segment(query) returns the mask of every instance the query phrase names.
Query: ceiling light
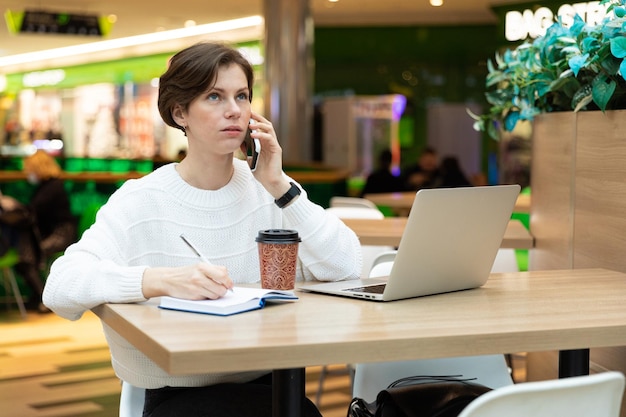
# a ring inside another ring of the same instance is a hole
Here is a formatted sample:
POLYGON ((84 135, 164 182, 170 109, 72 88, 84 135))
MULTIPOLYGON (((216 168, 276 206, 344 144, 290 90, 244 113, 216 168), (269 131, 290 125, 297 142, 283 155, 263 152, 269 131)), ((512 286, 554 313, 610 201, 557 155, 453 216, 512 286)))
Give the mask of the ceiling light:
POLYGON ((436 7, 442 6, 443 4, 443 0, 430 0, 430 2, 431 6, 436 7))
POLYGON ((0 57, 0 69, 7 67, 54 59, 84 55, 128 47, 159 43, 160 42, 207 34, 259 26, 263 24, 263 18, 257 15, 243 18, 201 25, 128 37, 88 43, 78 45, 0 57))

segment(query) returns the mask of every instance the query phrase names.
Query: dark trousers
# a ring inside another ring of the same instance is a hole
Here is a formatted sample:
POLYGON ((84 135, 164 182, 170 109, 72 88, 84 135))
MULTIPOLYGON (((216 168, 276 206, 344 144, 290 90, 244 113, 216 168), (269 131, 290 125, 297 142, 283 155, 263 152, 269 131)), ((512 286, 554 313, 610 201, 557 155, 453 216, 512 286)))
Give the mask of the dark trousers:
MULTIPOLYGON (((146 394, 143 417, 268 417, 272 417, 272 396, 271 373, 256 380, 246 383, 226 383, 194 388, 181 388, 169 387, 146 390, 146 394)), ((316 406, 307 398, 304 404, 303 417, 322 417, 316 406)))

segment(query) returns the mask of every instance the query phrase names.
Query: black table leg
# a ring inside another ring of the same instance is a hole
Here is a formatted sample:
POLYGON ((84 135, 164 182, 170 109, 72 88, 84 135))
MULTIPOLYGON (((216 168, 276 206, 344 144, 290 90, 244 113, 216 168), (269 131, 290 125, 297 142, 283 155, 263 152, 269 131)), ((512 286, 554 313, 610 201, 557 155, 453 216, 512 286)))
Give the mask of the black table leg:
POLYGON ((303 401, 305 397, 305 368, 296 368, 294 369, 282 369, 273 371, 272 394, 272 413, 273 417, 300 417, 302 414, 303 401))
POLYGON ((576 350, 563 350, 559 352, 559 378, 563 378, 576 376, 587 375, 589 374, 589 367, 590 353, 589 349, 578 349, 576 350))

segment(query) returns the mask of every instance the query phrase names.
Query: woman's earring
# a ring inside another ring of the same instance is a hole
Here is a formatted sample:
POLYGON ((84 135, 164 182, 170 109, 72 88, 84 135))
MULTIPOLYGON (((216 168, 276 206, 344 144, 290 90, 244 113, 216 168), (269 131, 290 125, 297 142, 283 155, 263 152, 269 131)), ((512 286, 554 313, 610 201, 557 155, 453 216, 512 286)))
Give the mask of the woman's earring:
POLYGON ((185 136, 187 136, 186 130, 187 128, 187 126, 182 126, 181 128, 185 136))

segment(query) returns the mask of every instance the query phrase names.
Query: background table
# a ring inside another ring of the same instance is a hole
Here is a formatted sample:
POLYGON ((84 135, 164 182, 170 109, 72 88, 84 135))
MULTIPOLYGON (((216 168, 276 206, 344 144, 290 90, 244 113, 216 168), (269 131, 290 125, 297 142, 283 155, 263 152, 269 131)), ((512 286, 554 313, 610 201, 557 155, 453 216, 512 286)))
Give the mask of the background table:
MULTIPOLYGON (((407 217, 387 217, 383 219, 342 219, 342 221, 356 233, 360 240, 361 244, 366 245, 398 246, 407 223, 407 217)), ((502 241, 501 248, 526 249, 530 249, 534 247, 534 238, 519 220, 510 220, 508 224, 502 241)))
MULTIPOLYGON (((253 370, 295 370, 294 378, 281 386, 292 387, 287 396, 279 398, 288 408, 293 399, 295 384, 298 395, 304 395, 303 367, 335 363, 371 362, 517 352, 522 351, 565 350, 568 355, 562 357, 580 361, 569 364, 565 375, 588 373, 588 347, 626 346, 626 274, 600 269, 581 269, 493 274, 484 286, 477 289, 385 303, 311 294, 299 292, 301 299, 295 303, 269 306, 264 309, 229 317, 221 317, 157 309, 155 300, 142 304, 106 304, 94 308, 94 312, 106 323, 168 372, 176 375, 253 370)), ((286 392, 276 391, 278 397, 286 392)))

